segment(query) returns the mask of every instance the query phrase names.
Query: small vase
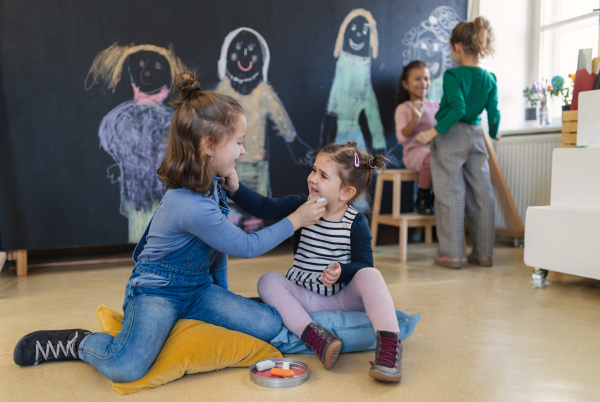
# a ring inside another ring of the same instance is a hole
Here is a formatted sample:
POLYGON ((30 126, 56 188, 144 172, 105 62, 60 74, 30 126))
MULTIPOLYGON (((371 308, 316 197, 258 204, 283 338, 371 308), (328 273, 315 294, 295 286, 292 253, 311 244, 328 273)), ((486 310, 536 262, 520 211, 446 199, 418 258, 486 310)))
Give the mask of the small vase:
POLYGON ((539 103, 538 114, 538 121, 541 126, 546 126, 550 125, 551 119, 551 117, 550 108, 546 98, 542 98, 539 103))
POLYGON ((562 107, 562 111, 570 111, 571 109, 571 105, 569 104, 567 105, 563 105, 562 107))

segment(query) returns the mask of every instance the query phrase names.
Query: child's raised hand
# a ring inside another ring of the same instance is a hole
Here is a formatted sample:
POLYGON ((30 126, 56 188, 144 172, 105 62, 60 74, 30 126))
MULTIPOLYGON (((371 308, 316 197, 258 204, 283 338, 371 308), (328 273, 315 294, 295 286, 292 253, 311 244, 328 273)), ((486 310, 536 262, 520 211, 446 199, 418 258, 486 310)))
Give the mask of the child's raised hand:
POLYGON ((292 223, 294 227, 294 231, 302 227, 312 225, 318 222, 325 212, 325 208, 327 204, 327 200, 324 199, 320 202, 314 199, 309 199, 309 200, 298 208, 298 209, 288 216, 288 218, 292 223))
POLYGON ((238 190, 239 186, 239 179, 237 175, 237 172, 233 171, 235 172, 229 176, 220 178, 220 182, 222 186, 229 194, 233 194, 238 190))
POLYGON ((422 144, 426 144, 430 143, 433 139, 439 135, 439 134, 435 128, 430 128, 429 130, 423 131, 418 134, 417 135, 415 139, 416 141, 422 144))
POLYGON ((418 121, 419 120, 420 120, 422 116, 422 114, 423 102, 420 100, 416 100, 412 102, 412 110, 418 121))
POLYGON ((341 265, 337 262, 332 262, 323 272, 323 284, 328 287, 336 283, 339 278, 341 274, 341 265))

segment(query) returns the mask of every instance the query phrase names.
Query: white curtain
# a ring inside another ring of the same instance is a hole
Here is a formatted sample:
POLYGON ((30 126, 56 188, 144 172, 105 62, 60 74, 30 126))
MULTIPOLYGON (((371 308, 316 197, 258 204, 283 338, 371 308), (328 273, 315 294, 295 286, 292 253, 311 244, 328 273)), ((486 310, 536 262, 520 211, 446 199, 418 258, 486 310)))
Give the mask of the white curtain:
POLYGON ((480 0, 468 0, 467 8, 467 20, 470 21, 474 20, 476 17, 480 15, 480 0))

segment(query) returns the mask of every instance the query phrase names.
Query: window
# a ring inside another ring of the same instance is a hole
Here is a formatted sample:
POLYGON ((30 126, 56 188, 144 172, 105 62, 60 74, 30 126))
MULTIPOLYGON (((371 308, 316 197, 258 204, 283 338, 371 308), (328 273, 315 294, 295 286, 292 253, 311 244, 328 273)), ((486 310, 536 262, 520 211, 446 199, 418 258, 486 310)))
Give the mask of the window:
MULTIPOLYGON (((598 56, 599 23, 599 13, 593 11, 600 8, 600 0, 537 0, 539 13, 539 55, 536 78, 541 79, 550 79, 556 75, 562 76, 567 84, 571 82, 567 77, 576 71, 579 49, 592 48, 593 57, 598 56)), ((553 115, 560 114, 560 108, 553 108, 553 115)), ((560 107, 560 102, 555 104, 560 107)))

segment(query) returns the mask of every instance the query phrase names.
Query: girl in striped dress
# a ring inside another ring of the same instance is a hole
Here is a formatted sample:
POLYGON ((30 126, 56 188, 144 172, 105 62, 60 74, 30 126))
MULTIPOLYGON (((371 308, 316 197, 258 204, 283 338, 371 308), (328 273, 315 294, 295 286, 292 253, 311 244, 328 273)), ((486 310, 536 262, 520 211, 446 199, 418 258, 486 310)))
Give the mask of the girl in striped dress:
POLYGON ((308 195, 291 195, 280 198, 266 198, 229 178, 222 183, 229 195, 240 207, 253 215, 266 219, 276 219, 310 200, 326 204, 326 211, 318 223, 298 230, 294 236, 294 262, 285 277, 273 272, 263 275, 258 282, 258 292, 263 301, 280 312, 284 325, 317 354, 327 370, 334 365, 342 346, 341 339, 311 319, 309 312, 338 310, 347 311, 365 311, 373 324, 377 339, 376 357, 369 372, 370 376, 379 380, 396 382, 400 381, 402 348, 396 314, 392 298, 380 272, 373 267, 373 257, 368 219, 350 205, 370 186, 374 169, 385 169, 385 159, 382 155, 372 156, 359 148, 354 141, 343 144, 330 144, 319 151, 308 179, 308 195))

